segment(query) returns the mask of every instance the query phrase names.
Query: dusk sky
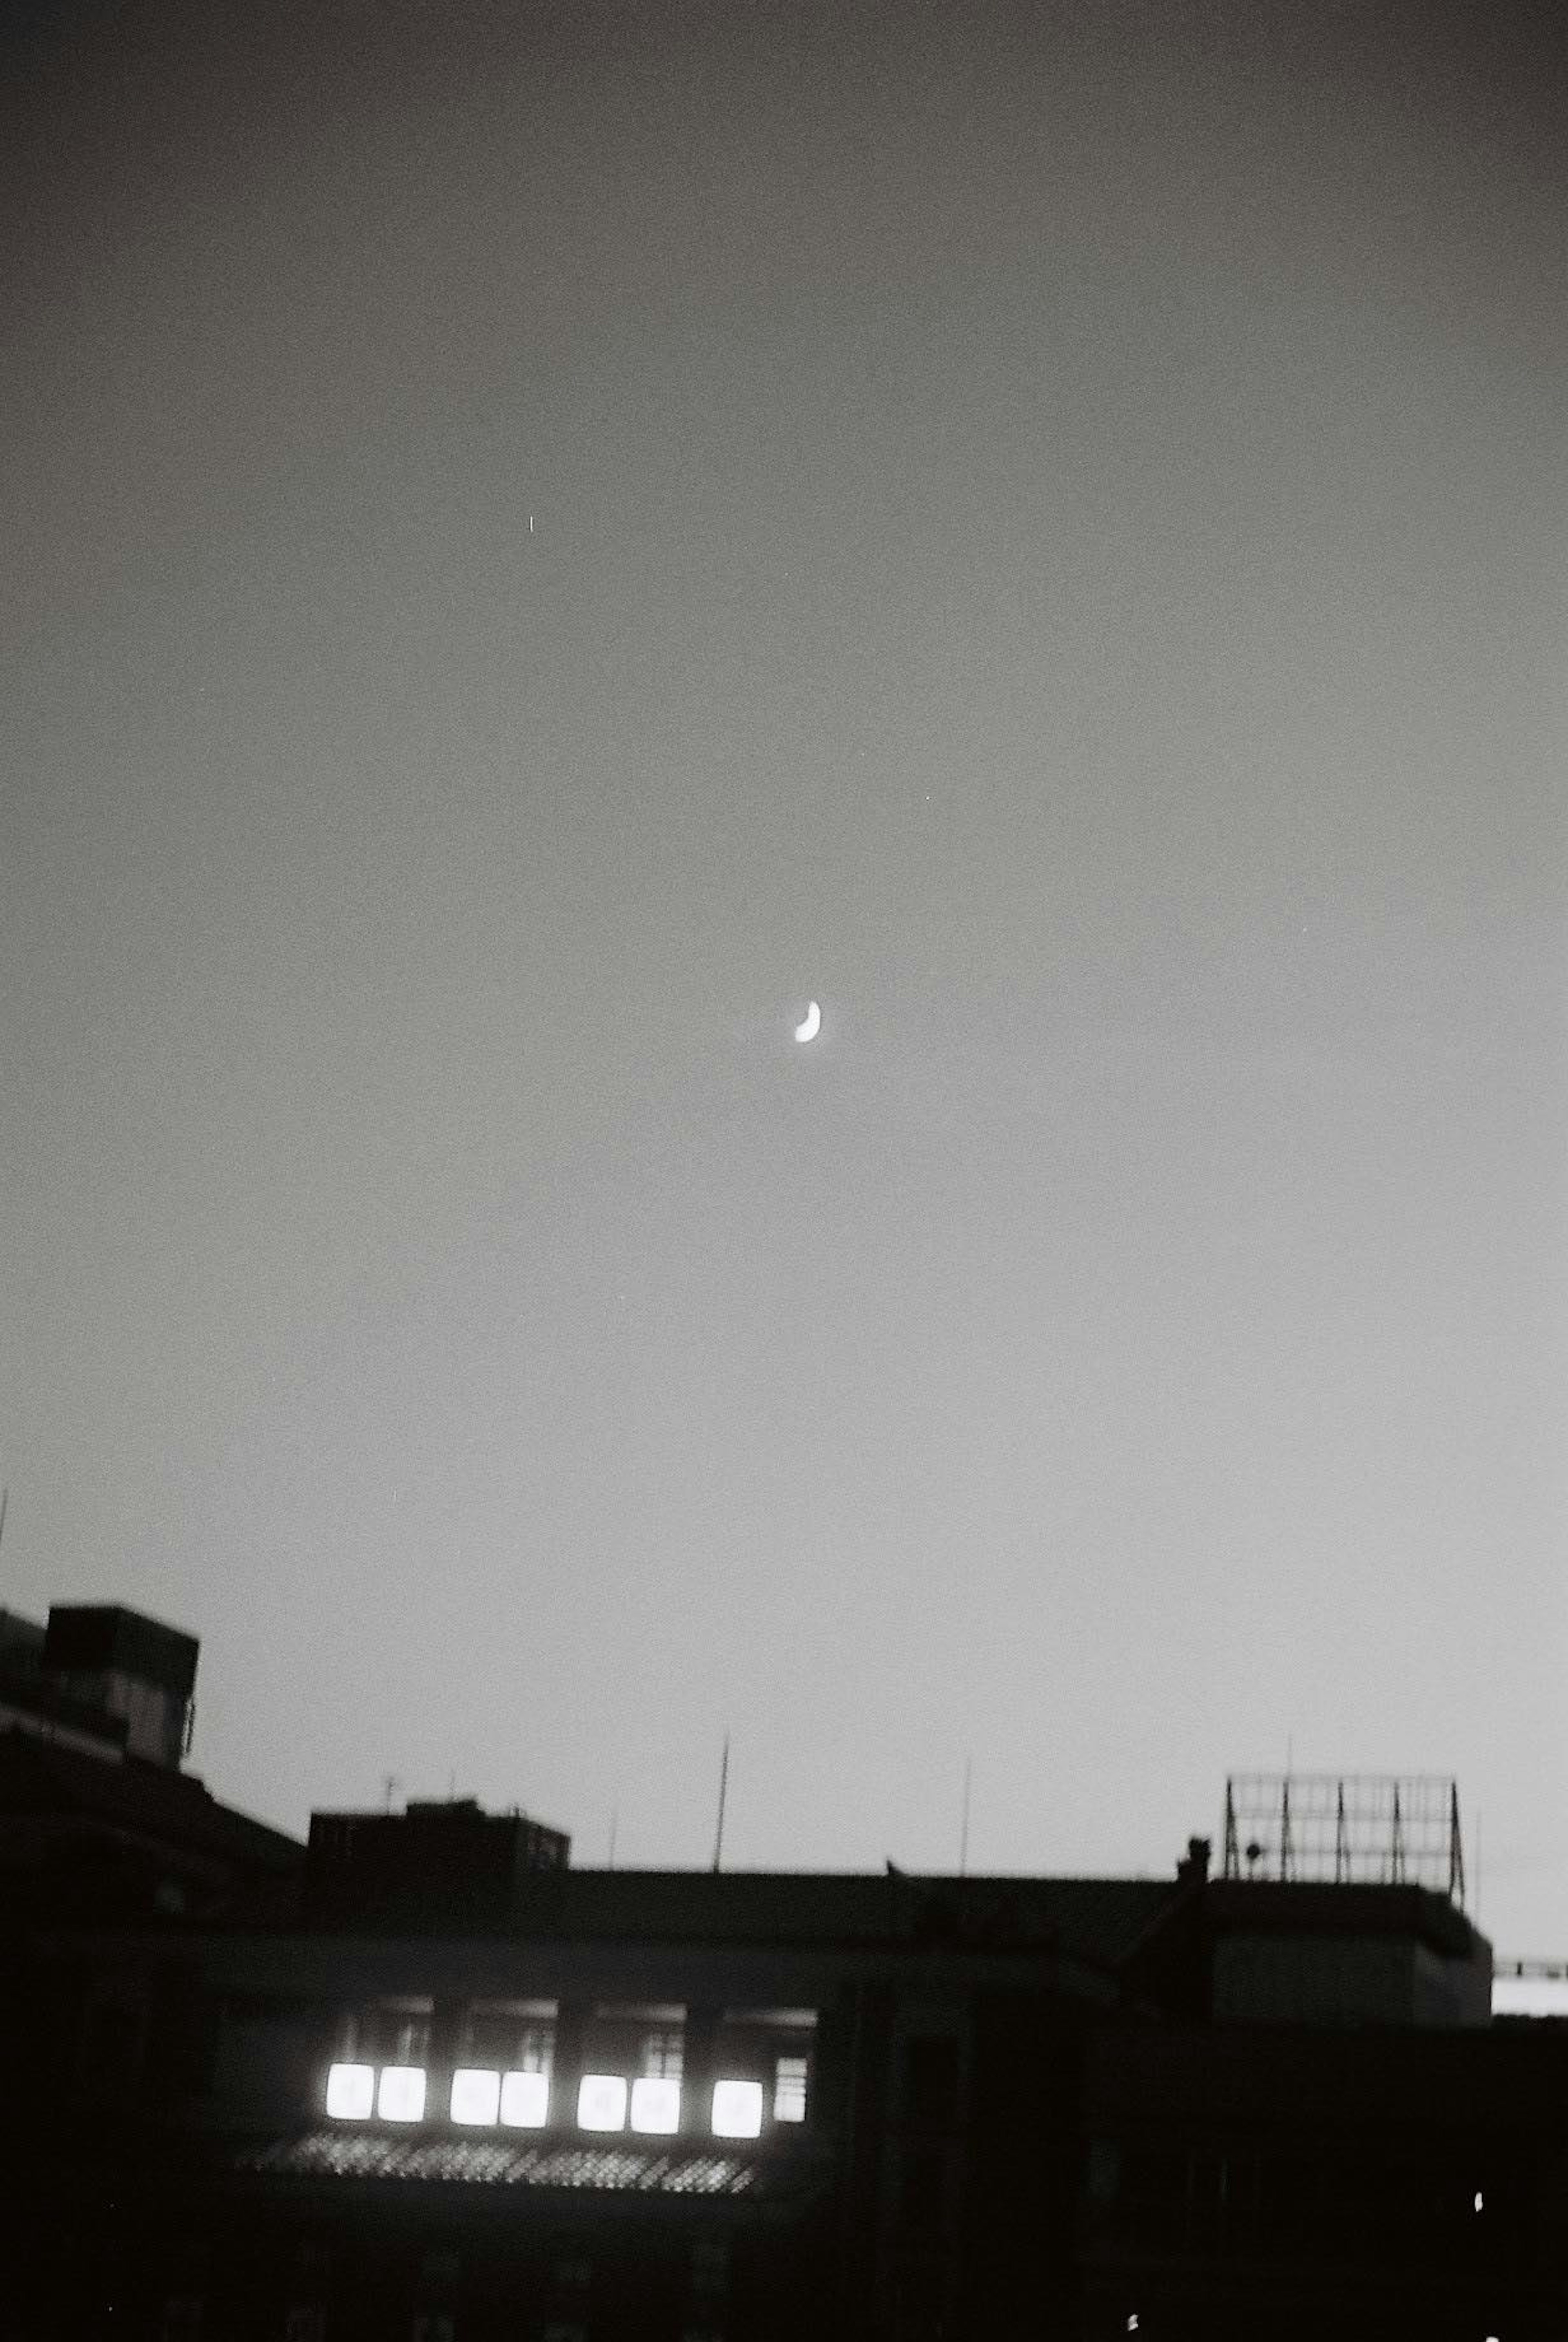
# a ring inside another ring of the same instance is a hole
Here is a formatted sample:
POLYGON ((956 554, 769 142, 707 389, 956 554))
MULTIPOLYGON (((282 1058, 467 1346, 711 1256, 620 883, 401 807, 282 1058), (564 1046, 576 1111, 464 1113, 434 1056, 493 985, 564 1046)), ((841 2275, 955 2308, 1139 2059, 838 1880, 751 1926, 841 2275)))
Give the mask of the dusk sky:
POLYGON ((1303 5, 134 5, 14 19, 0 135, 4 1142, 0 1606, 123 1601, 202 1636, 194 1766, 219 1796, 303 1836, 309 1810, 466 1792, 567 1828, 583 1862, 664 1866, 710 1861, 721 1742, 733 1736, 725 1859, 735 1867, 953 1868, 969 1756, 973 1869, 1166 1873, 1193 1831, 1217 1835, 1227 1771, 1298 1768, 1452 1773, 1481 1832, 1482 1925, 1507 1952, 1568 1954, 1568 1032, 1565 1028, 1568 211, 1559 61, 1505 9, 1303 5))

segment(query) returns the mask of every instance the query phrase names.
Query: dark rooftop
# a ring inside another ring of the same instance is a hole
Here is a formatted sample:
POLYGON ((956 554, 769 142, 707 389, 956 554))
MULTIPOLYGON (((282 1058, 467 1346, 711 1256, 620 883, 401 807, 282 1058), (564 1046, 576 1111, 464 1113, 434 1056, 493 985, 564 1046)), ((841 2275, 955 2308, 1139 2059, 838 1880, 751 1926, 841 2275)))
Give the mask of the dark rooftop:
POLYGON ((286 1871, 302 1863, 304 1847, 281 1832, 217 1802, 199 1778, 132 1757, 114 1764, 14 1728, 0 1732, 0 1821, 44 1817, 95 1823, 135 1840, 172 1847, 245 1868, 286 1871))
POLYGON ((200 1647, 197 1638, 120 1605, 53 1605, 49 1612, 43 1662, 48 1671, 69 1674, 119 1670, 187 1696, 194 1688, 200 1647))

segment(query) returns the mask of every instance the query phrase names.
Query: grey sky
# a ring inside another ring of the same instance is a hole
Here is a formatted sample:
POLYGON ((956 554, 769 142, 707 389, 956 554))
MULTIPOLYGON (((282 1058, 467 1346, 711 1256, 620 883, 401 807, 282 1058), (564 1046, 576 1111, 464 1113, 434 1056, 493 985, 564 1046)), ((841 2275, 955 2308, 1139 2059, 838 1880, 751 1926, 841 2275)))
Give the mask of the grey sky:
POLYGON ((4 393, 5 1259, 3 1603, 135 1602, 204 1637, 195 1761, 219 1793, 296 1829, 310 1808, 460 1787, 571 1828, 579 1858, 680 1863, 708 1857, 720 1736, 734 1734, 727 1849, 739 1865, 950 1865, 969 1750, 977 1868, 1162 1868, 1217 1812, 1228 1767, 1449 1770, 1484 1818, 1483 1923, 1512 1949, 1568 1949, 1564 1550, 1563 193, 1543 65, 1505 12, 831 7, 43 11, 11 49, 4 393), (787 1033, 814 994, 828 1028, 810 1052, 787 1033))

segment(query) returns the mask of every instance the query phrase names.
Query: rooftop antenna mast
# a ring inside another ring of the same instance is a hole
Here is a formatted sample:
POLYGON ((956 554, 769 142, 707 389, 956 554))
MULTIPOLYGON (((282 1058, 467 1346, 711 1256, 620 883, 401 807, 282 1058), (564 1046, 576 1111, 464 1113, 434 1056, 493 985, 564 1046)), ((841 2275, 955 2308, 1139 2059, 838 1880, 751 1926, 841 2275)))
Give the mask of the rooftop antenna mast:
POLYGON ((724 1736, 719 1789, 716 1834, 713 1867, 714 1872, 717 1874, 722 1865, 722 1854, 727 1788, 727 1777, 729 1756, 729 1735, 727 1731, 724 1736))

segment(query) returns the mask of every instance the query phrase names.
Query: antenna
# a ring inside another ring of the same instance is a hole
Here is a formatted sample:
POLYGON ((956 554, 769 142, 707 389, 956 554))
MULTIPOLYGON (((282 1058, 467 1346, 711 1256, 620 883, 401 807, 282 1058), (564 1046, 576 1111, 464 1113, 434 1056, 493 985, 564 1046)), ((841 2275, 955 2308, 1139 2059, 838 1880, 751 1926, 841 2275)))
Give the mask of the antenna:
POLYGON ((961 1877, 966 1875, 972 1780, 972 1757, 966 1754, 964 1762, 959 1857, 959 1874, 961 1877))
POLYGON ((388 1814, 392 1813, 394 1791, 402 1786, 399 1777, 390 1773, 384 1777, 384 1789, 385 1795, 384 1812, 388 1814))
POLYGON ((729 1755, 729 1735, 726 1730, 724 1739, 721 1764, 716 1832, 713 1867, 714 1874, 721 1869, 722 1853, 726 1799, 729 1755))

